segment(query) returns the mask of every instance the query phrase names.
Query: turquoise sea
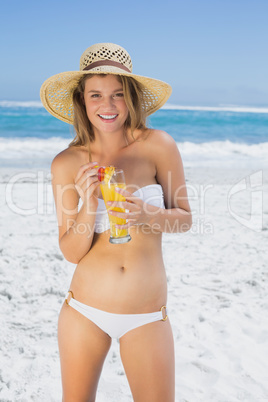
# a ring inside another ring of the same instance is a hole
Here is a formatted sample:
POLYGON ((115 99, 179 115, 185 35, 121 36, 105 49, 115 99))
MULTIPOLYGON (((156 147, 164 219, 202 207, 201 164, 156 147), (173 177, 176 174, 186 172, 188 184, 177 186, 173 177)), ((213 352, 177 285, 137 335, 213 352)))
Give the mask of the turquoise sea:
MULTIPOLYGON (((239 162, 257 158, 265 163, 268 158, 268 108, 232 106, 210 107, 192 107, 176 105, 167 105, 148 118, 148 126, 164 130, 170 134, 177 142, 183 158, 187 164, 214 163, 226 160, 239 162)), ((52 160, 53 156, 68 145, 74 135, 72 126, 56 119, 45 110, 40 102, 22 102, 0 101, 0 149, 1 153, 0 166, 37 166, 46 165, 52 160)))

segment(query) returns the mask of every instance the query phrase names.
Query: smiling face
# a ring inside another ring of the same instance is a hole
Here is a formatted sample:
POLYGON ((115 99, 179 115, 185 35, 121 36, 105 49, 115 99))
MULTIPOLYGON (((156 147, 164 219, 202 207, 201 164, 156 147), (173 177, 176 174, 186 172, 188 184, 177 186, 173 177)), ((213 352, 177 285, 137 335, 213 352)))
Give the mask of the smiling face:
POLYGON ((100 75, 94 75, 85 81, 84 99, 87 115, 94 129, 101 132, 116 132, 123 128, 125 122, 128 116, 128 109, 124 98, 123 87, 118 77, 111 75, 102 76, 100 75))

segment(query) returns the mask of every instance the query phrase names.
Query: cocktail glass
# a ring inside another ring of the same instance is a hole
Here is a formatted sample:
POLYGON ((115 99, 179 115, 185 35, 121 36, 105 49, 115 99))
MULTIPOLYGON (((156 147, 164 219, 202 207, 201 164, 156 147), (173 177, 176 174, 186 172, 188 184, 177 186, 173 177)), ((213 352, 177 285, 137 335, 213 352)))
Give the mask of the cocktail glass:
MULTIPOLYGON (((115 191, 116 187, 124 189, 126 188, 124 173, 122 169, 111 167, 105 169, 105 173, 100 185, 101 190, 102 194, 106 207, 107 211, 111 210, 121 212, 125 212, 125 209, 118 207, 112 207, 107 205, 108 201, 116 202, 121 201, 125 201, 125 197, 115 191)), ((109 242, 113 244, 120 244, 128 242, 131 240, 131 236, 129 234, 128 229, 120 229, 114 225, 122 225, 126 224, 126 219, 124 219, 108 214, 111 234, 109 242)))

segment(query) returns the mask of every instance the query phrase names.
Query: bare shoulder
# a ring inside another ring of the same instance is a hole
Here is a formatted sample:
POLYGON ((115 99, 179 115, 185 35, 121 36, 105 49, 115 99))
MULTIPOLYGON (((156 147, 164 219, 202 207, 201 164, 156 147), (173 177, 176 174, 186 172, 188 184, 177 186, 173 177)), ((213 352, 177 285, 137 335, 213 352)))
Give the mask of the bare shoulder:
POLYGON ((54 174, 59 174, 64 171, 64 172, 70 176, 75 177, 78 170, 82 163, 83 165, 83 160, 85 156, 84 154, 84 150, 79 147, 73 147, 73 146, 65 149, 55 156, 51 164, 51 173, 54 174))
POLYGON ((184 181, 184 175, 182 159, 176 142, 173 137, 164 131, 160 130, 151 130, 151 131, 148 137, 148 154, 152 159, 155 165, 156 169, 156 177, 158 182, 165 186, 164 182, 167 180, 169 172, 173 172, 174 177, 181 178, 181 182, 184 181))
POLYGON ((74 147, 68 147, 56 155, 53 160, 51 166, 54 167, 68 165, 71 163, 69 162, 75 162, 78 156, 77 154, 77 150, 73 148, 76 148, 74 147))
POLYGON ((176 142, 171 135, 161 130, 152 130, 148 137, 149 151, 155 165, 156 171, 156 181, 161 185, 163 189, 166 208, 177 208, 178 206, 186 211, 190 211, 190 207, 188 201, 185 180, 183 164, 181 156, 176 142))
POLYGON ((170 135, 166 132, 162 130, 153 129, 149 129, 146 138, 146 143, 151 153, 157 153, 157 155, 160 151, 162 155, 164 154, 166 155, 175 150, 177 152, 178 152, 178 148, 176 142, 171 135, 170 135))

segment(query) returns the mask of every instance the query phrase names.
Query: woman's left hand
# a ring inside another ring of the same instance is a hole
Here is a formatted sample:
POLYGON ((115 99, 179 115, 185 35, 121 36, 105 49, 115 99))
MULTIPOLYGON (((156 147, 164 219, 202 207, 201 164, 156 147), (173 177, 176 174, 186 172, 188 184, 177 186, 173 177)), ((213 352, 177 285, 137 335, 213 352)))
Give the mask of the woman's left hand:
POLYGON ((146 203, 141 199, 128 191, 117 187, 115 191, 125 197, 126 201, 113 201, 107 202, 108 207, 115 208, 122 208, 130 212, 122 212, 110 210, 109 209, 108 213, 119 218, 126 219, 129 221, 126 224, 122 225, 114 225, 121 229, 126 229, 133 225, 140 224, 150 224, 151 219, 155 213, 159 208, 152 205, 146 203))

